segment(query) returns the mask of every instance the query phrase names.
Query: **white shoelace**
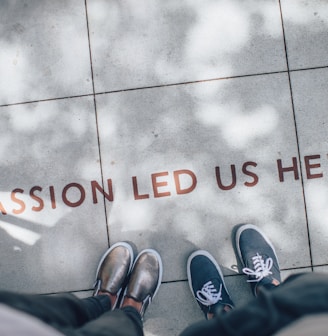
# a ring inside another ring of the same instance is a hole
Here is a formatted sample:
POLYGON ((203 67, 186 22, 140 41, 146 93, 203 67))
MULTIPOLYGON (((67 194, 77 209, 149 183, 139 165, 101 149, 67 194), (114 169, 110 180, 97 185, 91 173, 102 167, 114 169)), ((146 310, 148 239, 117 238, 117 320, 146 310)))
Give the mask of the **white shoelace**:
POLYGON ((196 294, 196 299, 201 303, 204 305, 208 306, 212 305, 216 303, 220 300, 222 300, 221 295, 222 288, 222 284, 220 284, 220 288, 218 292, 217 290, 211 281, 209 281, 203 285, 202 289, 197 291, 196 294))
POLYGON ((266 277, 271 274, 272 274, 271 269, 273 265, 273 261, 272 258, 268 258, 264 261, 262 256, 257 253, 253 258, 252 256, 252 261, 254 266, 254 270, 249 268, 243 268, 243 272, 247 275, 256 277, 256 279, 251 280, 253 279, 246 280, 249 282, 257 282, 261 281, 264 277, 266 277))

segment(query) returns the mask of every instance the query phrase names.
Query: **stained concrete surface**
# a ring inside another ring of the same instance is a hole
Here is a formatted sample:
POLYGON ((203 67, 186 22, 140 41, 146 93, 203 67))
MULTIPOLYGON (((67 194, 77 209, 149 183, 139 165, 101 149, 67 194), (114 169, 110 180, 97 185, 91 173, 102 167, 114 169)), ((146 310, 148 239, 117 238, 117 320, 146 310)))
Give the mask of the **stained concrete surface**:
POLYGON ((328 238, 327 143, 327 7, 324 1, 271 0, 267 1, 172 1, 146 0, 136 3, 132 1, 78 0, 46 1, 3 1, 0 5, 0 130, 1 185, 0 194, 0 248, 2 257, 0 288, 35 293, 73 292, 81 296, 90 295, 98 260, 109 245, 121 240, 133 241, 139 250, 150 247, 157 249, 163 258, 164 269, 163 282, 158 295, 144 317, 146 336, 178 335, 183 328, 204 317, 189 292, 186 271, 186 259, 195 249, 208 249, 222 266, 231 295, 237 306, 248 302, 252 295, 244 276, 240 274, 232 242, 232 231, 236 225, 250 222, 262 228, 275 245, 284 277, 296 272, 327 271, 326 242, 328 238))

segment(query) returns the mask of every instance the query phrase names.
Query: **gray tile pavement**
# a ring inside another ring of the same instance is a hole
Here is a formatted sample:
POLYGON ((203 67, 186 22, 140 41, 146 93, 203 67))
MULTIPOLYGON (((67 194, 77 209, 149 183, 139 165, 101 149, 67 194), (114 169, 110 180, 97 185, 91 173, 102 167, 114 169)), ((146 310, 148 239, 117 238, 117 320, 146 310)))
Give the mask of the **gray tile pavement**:
POLYGON ((239 274, 232 239, 232 230, 240 223, 251 222, 262 228, 274 242, 283 272, 283 279, 291 273, 307 271, 326 271, 328 262, 325 246, 328 238, 326 177, 327 167, 327 43, 327 7, 324 1, 203 1, 140 1, 137 7, 133 1, 71 0, 67 1, 5 1, 0 3, 0 154, 1 162, 0 213, 1 289, 40 293, 73 292, 82 297, 90 293, 98 260, 109 245, 123 239, 133 241, 139 249, 153 247, 161 253, 164 264, 163 284, 145 318, 146 336, 176 335, 188 324, 203 318, 189 291, 186 275, 186 259, 191 252, 199 248, 210 251, 222 266, 230 292, 237 306, 247 303, 252 296, 243 276, 239 274))
POLYGON ((328 84, 327 86, 328 73, 327 69, 321 69, 319 70, 311 70, 293 73, 291 77, 296 116, 297 127, 299 134, 299 140, 305 188, 305 193, 309 226, 310 239, 313 262, 316 265, 326 264, 328 260, 327 253, 322 253, 326 250, 328 236, 327 223, 328 225, 327 208, 328 204, 327 181, 328 168, 327 133, 328 117, 325 111, 328 101, 327 96, 328 84))
POLYGON ((242 222, 252 222, 264 227, 275 237, 277 246, 281 252, 281 261, 284 268, 310 265, 308 250, 299 250, 299 244, 307 245, 307 233, 301 183, 295 180, 290 172, 282 173, 285 181, 279 182, 278 160, 282 160, 281 169, 289 165, 293 157, 298 156, 292 110, 289 105, 290 99, 287 74, 269 75, 202 83, 174 87, 117 93, 97 97, 100 142, 104 176, 112 178, 115 189, 115 201, 107 204, 111 240, 116 241, 123 235, 140 246, 155 245, 164 257, 165 272, 164 279, 170 281, 185 278, 185 270, 181 267, 185 261, 186 255, 196 248, 208 247, 215 256, 220 257, 227 268, 236 263, 229 238, 233 226, 242 222), (178 179, 185 179, 185 194, 178 193, 174 173, 178 179), (298 241, 290 242, 289 233, 298 230, 298 241), (236 170, 236 178, 232 177, 232 169, 236 170))
POLYGON ((244 2, 238 1, 206 1, 200 6, 197 1, 162 1, 158 0, 144 1, 135 6, 133 1, 112 1, 94 0, 88 2, 88 7, 93 64, 96 92, 100 92, 167 84, 231 76, 287 70, 286 63, 279 5, 276 0, 268 0, 264 4, 257 1, 244 2))
POLYGON ((91 268, 84 265, 96 264, 108 241, 105 216, 102 208, 103 202, 102 198, 95 204, 93 199, 91 181, 96 181, 101 184, 101 175, 94 109, 92 96, 74 99, 56 100, 32 104, 1 107, 1 192, 0 242, 2 255, 8 256, 1 261, 1 287, 38 293, 86 289, 90 284, 90 277, 94 275, 96 266, 91 268))
POLYGON ((46 0, 41 2, 36 0, 24 1, 1 1, 0 26, 1 35, 0 48, 0 72, 1 76, 0 87, 0 104, 6 104, 72 96, 92 93, 92 83, 88 44, 86 17, 84 2, 79 0, 62 0, 56 1, 46 0))
POLYGON ((290 70, 324 66, 328 66, 327 50, 328 38, 327 34, 328 24, 328 10, 326 1, 318 0, 313 1, 295 0, 281 0, 282 12, 284 22, 286 43, 287 47, 289 66, 290 70))

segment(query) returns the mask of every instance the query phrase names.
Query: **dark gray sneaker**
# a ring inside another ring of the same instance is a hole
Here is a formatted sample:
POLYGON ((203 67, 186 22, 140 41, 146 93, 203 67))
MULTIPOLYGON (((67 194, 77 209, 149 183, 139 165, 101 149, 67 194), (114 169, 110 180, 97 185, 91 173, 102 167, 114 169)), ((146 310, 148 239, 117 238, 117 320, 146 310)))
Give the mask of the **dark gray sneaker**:
POLYGON ((93 296, 98 295, 102 293, 109 293, 117 297, 115 303, 111 308, 113 310, 116 308, 122 289, 125 285, 129 274, 132 268, 134 257, 133 249, 128 243, 124 242, 118 242, 109 248, 102 257, 99 263, 96 273, 96 281, 94 285, 94 291, 93 296))
POLYGON ((248 279, 247 281, 250 283, 253 293, 256 297, 258 287, 263 286, 267 288, 271 288, 280 284, 281 278, 278 260, 275 250, 271 242, 259 228, 251 224, 245 224, 238 228, 236 232, 236 245, 239 258, 244 267, 242 272, 247 275, 248 279))
POLYGON ((160 255, 155 250, 151 249, 145 249, 139 253, 134 263, 129 282, 125 290, 122 302, 123 303, 125 297, 131 298, 136 301, 142 303, 142 306, 139 312, 142 318, 144 315, 147 308, 157 293, 160 286, 161 285, 163 269, 162 262, 160 255))
POLYGON ((187 262, 187 273, 190 289, 198 304, 204 313, 207 320, 209 314, 219 315, 221 312, 225 312, 228 305, 228 310, 232 309, 234 305, 231 299, 225 284, 223 275, 221 269, 212 255, 206 251, 202 250, 198 250, 191 254, 187 262))

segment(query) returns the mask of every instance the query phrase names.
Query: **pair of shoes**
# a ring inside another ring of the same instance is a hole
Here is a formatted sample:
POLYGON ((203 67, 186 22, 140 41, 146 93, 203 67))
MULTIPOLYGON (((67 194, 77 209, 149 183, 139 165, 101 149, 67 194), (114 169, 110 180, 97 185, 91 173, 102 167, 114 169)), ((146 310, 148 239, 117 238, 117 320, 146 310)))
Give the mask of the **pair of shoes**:
MULTIPOLYGON (((258 286, 263 286, 267 288, 277 286, 281 281, 278 259, 274 247, 270 241, 261 230, 254 225, 250 224, 245 224, 238 228, 236 232, 235 238, 238 256, 243 264, 243 271, 247 276, 254 295, 257 296, 258 286)), ((206 251, 200 250, 191 254, 187 263, 187 271, 189 286, 200 307, 204 313, 206 318, 211 314, 216 315, 230 310, 235 306, 226 287, 221 269, 213 257, 206 251)))
POLYGON ((109 295, 115 298, 115 302, 111 308, 113 310, 118 307, 121 307, 125 297, 129 298, 141 304, 139 312, 142 317, 151 302, 157 293, 162 280, 163 267, 161 258, 157 251, 150 249, 145 249, 139 253, 135 260, 133 249, 130 244, 123 242, 118 242, 109 248, 102 257, 100 261, 97 269, 93 295, 109 295))

